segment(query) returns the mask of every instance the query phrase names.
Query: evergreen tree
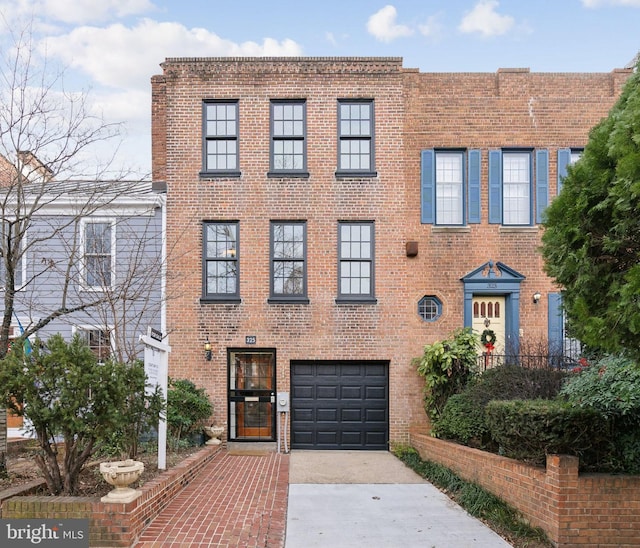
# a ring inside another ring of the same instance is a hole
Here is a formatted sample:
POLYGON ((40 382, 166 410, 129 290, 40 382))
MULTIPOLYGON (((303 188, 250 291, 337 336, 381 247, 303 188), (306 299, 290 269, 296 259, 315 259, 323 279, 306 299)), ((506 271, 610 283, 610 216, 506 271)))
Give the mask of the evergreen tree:
POLYGON ((592 347, 613 352, 625 351, 640 358, 640 75, 637 66, 608 116, 592 129, 589 140, 579 161, 570 166, 560 194, 547 209, 542 248, 546 271, 564 290, 563 303, 573 335, 592 347))

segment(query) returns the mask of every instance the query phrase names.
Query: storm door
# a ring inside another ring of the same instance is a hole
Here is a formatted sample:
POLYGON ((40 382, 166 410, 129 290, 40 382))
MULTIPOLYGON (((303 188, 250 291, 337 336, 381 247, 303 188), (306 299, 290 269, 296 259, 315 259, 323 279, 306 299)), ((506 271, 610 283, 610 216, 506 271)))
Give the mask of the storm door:
POLYGON ((275 415, 274 411, 275 393, 275 350, 229 350, 229 439, 234 440, 274 440, 275 415))

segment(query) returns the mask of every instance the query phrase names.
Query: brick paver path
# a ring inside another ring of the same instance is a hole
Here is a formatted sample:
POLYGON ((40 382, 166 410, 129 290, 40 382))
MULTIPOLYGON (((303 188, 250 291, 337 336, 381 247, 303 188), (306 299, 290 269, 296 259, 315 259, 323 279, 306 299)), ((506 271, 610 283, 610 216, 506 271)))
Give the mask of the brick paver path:
POLYGON ((269 453, 254 455, 235 455, 223 450, 218 453, 197 478, 176 497, 143 532, 136 548, 165 547, 202 547, 206 546, 254 548, 283 548, 285 539, 289 469, 289 456, 281 453, 269 453))

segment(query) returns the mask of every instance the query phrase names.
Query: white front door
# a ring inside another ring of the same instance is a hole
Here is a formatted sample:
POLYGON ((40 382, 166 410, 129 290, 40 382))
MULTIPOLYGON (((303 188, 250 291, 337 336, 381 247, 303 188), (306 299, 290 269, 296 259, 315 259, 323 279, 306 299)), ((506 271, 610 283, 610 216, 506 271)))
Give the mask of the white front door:
MULTIPOLYGON (((486 296, 473 296, 472 305, 472 329, 480 336, 486 328, 495 332, 496 340, 494 344, 494 349, 490 352, 496 355, 505 355, 505 296, 486 296)), ((481 345, 480 352, 486 352, 485 348, 481 345)))

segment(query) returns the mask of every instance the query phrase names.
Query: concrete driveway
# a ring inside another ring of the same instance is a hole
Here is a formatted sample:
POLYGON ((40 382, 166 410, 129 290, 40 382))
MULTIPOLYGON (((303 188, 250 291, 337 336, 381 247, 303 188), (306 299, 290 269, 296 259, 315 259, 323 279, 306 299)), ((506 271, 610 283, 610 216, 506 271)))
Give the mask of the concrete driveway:
POLYGON ((507 548, 511 545, 478 520, 472 517, 440 491, 408 468, 389 452, 369 451, 305 451, 293 450, 290 456, 289 490, 285 548, 392 548, 396 547, 457 548, 470 547, 507 548))

